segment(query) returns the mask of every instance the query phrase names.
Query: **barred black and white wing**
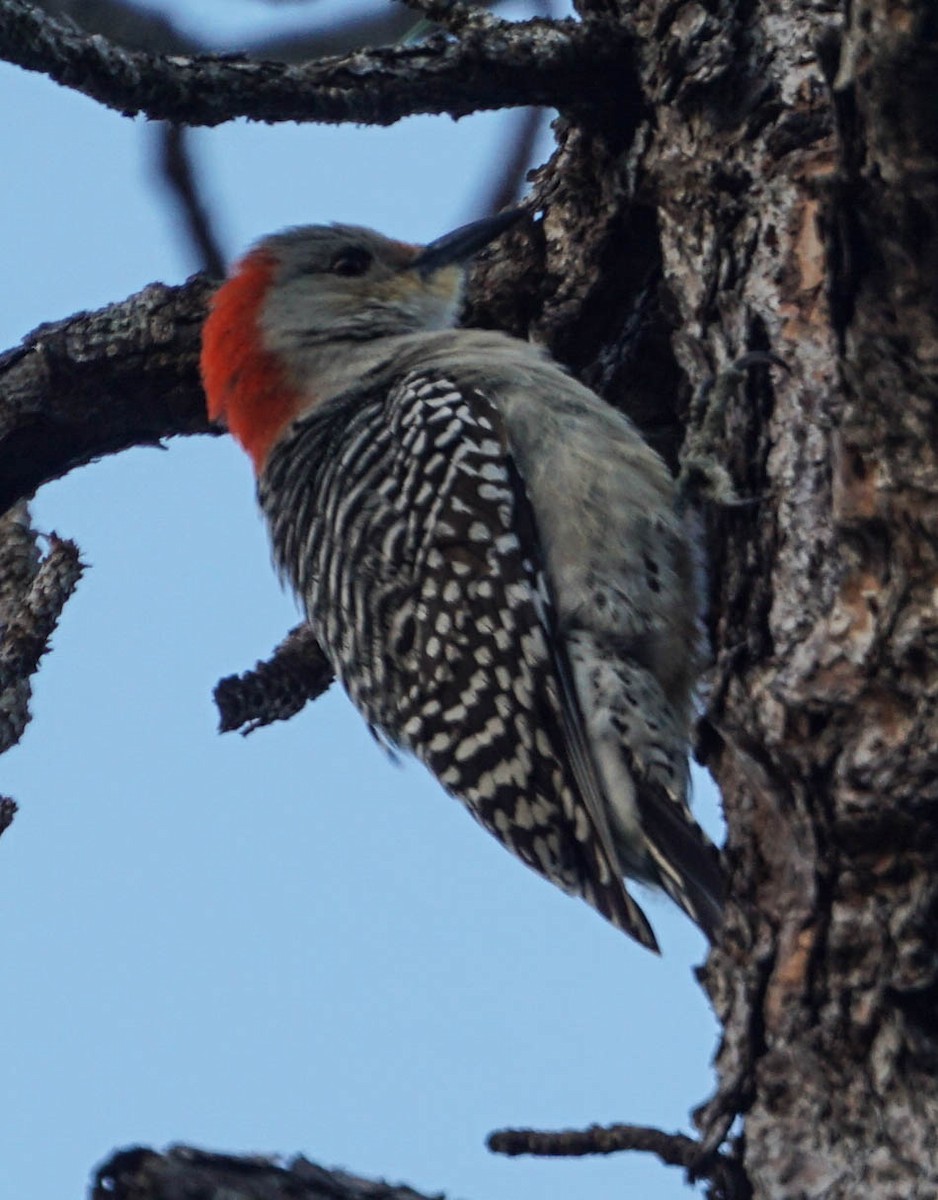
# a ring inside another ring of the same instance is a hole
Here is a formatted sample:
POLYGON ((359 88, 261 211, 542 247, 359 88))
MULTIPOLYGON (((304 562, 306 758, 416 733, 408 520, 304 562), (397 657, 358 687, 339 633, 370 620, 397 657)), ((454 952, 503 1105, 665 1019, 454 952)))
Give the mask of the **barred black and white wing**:
POLYGON ((363 716, 390 741, 414 753, 486 828, 527 864, 567 891, 581 896, 639 942, 656 950, 655 934, 625 888, 598 778, 579 714, 568 695, 548 580, 526 497, 512 463, 499 413, 484 395, 437 372, 415 371, 389 385, 382 381, 323 405, 298 421, 270 456, 259 487, 279 566, 302 597, 326 654, 363 716))

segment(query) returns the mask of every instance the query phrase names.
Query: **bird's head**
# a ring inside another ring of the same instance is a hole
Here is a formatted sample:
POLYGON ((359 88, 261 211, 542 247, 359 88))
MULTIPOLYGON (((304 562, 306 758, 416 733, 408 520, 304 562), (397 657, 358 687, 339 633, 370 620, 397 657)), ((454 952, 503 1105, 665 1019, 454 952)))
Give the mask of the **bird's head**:
POLYGON ((371 361, 366 345, 385 338, 446 328, 456 323, 467 261, 518 219, 521 211, 514 210, 464 226, 425 246, 402 243, 365 228, 343 225, 292 228, 262 240, 242 259, 212 299, 203 332, 201 367, 210 418, 223 421, 248 452, 258 472, 282 430, 295 416, 352 384, 356 373, 371 361))

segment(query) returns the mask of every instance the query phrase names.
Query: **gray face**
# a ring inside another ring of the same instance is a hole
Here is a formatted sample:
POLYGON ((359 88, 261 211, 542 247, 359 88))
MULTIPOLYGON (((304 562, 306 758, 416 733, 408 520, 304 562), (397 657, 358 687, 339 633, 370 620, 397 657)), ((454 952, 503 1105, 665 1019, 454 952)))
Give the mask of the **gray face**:
POLYGON ((274 351, 310 347, 323 342, 356 341, 449 327, 455 320, 462 288, 463 272, 460 266, 446 266, 424 275, 413 266, 421 247, 394 241, 362 227, 335 225, 295 228, 267 239, 256 249, 269 252, 277 262, 273 284, 262 312, 262 325, 267 346, 274 351))
POLYGON ((335 224, 331 225, 294 227, 265 239, 261 246, 272 251, 280 264, 277 275, 278 282, 287 283, 293 279, 319 275, 347 279, 368 277, 373 280, 390 277, 406 269, 415 257, 420 248, 387 238, 366 227, 335 224))

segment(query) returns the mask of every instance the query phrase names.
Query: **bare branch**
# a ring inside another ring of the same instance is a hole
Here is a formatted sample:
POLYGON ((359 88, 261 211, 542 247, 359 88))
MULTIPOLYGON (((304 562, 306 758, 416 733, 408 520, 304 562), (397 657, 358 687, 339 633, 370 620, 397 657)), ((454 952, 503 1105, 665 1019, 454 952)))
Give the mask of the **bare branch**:
POLYGON ((213 1154, 190 1147, 176 1146, 161 1154, 144 1147, 135 1147, 116 1153, 96 1171, 90 1200, 176 1200, 184 1196, 226 1196, 243 1200, 429 1200, 407 1186, 393 1186, 379 1180, 369 1180, 340 1171, 328 1170, 300 1156, 284 1165, 270 1158, 213 1154))
POLYGON ((198 370, 199 335, 212 282, 203 277, 195 277, 180 288, 154 284, 123 302, 38 328, 17 348, 0 355, 0 512, 33 493, 40 485, 98 457, 137 445, 156 445, 171 435, 220 432, 207 421, 198 370))
POLYGON ((241 56, 160 57, 123 49, 101 36, 87 36, 22 0, 0 0, 0 59, 43 74, 123 113, 210 127, 241 116, 266 121, 352 122, 385 125, 416 113, 446 113, 457 118, 476 111, 539 104, 567 110, 597 94, 629 97, 623 107, 635 108, 635 93, 629 85, 631 34, 612 24, 536 20, 508 25, 496 40, 470 31, 458 43, 440 34, 418 45, 383 48, 300 66, 251 61, 241 56), (610 76, 608 90, 597 79, 610 76))
POLYGON ((552 1132, 529 1129, 507 1129, 494 1132, 487 1138, 487 1146, 494 1152, 510 1156, 529 1155, 548 1157, 577 1157, 633 1151, 654 1153, 665 1165, 682 1167, 694 1178, 706 1178, 713 1186, 712 1196, 716 1199, 741 1198, 749 1194, 749 1185, 738 1163, 727 1155, 702 1153, 701 1143, 685 1135, 668 1133, 653 1127, 623 1124, 608 1126, 592 1126, 584 1130, 552 1132))
MULTIPOLYGON (((58 538, 55 534, 49 535, 50 549, 45 558, 40 559, 26 504, 20 504, 0 518, 0 754, 19 740, 29 720, 30 680, 46 650, 64 605, 74 590, 83 570, 76 544, 58 538)), ((12 819, 12 812, 7 812, 7 825, 12 819)), ((0 826, 5 815, 0 811, 0 826)))
MULTIPOLYGON (((155 171, 181 215, 181 225, 193 249, 195 266, 217 276, 224 274, 224 257, 213 229, 205 199, 202 195, 193 161, 192 146, 184 127, 170 123, 159 123, 152 143, 155 171)), ((139 8, 125 0, 43 0, 44 11, 73 21, 90 34, 102 34, 121 46, 151 53, 176 54, 197 54, 206 49, 198 40, 184 33, 163 14, 139 8)))
POLYGON ((303 624, 291 631, 267 662, 258 662, 252 671, 224 678, 215 687, 214 696, 220 717, 219 731, 226 732, 240 729, 245 735, 264 725, 290 718, 328 689, 334 678, 334 673, 309 625, 303 624))
POLYGON ((48 650, 48 643, 65 603, 74 590, 83 571, 78 549, 74 542, 62 539, 53 533, 49 535, 50 551, 41 563, 19 609, 6 624, 0 648, 0 693, 14 686, 17 681, 34 674, 42 655, 48 650))
POLYGON ((580 1157, 592 1155, 604 1155, 626 1151, 641 1151, 654 1153, 668 1165, 692 1168, 699 1153, 699 1144, 693 1139, 683 1134, 670 1134, 653 1127, 618 1124, 609 1126, 593 1125, 584 1130, 544 1131, 523 1128, 498 1130, 488 1135, 487 1144, 491 1152, 512 1156, 529 1155, 545 1157, 580 1157))

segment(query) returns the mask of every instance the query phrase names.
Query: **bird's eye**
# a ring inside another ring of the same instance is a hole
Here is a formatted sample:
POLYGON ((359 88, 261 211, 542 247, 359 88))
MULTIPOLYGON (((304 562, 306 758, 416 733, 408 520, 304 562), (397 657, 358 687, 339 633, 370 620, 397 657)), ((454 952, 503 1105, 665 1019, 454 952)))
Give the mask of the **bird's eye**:
POLYGON ((351 246, 339 251, 330 264, 328 269, 329 273, 345 276, 361 276, 367 272, 373 260, 372 254, 364 248, 359 246, 351 246))

